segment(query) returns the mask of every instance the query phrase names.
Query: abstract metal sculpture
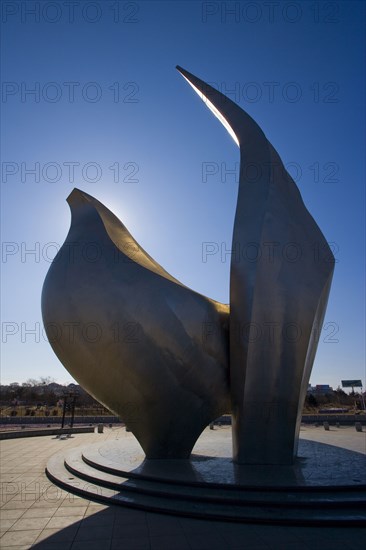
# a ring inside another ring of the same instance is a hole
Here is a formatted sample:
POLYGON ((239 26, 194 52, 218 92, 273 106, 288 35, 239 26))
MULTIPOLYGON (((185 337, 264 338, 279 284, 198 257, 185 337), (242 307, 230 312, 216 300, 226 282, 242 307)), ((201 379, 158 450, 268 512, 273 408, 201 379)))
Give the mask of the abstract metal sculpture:
POLYGON ((302 409, 318 342, 318 332, 323 322, 334 266, 333 255, 319 228, 304 206, 299 192, 274 149, 253 119, 227 97, 178 66, 180 71, 228 130, 240 148, 241 162, 238 200, 234 226, 230 289, 230 308, 192 291, 171 276, 140 247, 120 221, 96 199, 75 189, 68 198, 72 213, 72 222, 68 236, 50 268, 42 291, 42 310, 45 327, 54 351, 65 366, 87 391, 125 420, 149 458, 187 458, 204 427, 222 413, 232 411, 234 460, 241 464, 291 464, 296 453, 302 409), (253 168, 258 175, 253 180, 253 168))
POLYGON ((189 289, 171 276, 140 247, 120 221, 106 208, 92 197, 75 189, 68 198, 72 214, 71 228, 65 242, 51 266, 46 278, 42 294, 42 309, 45 326, 52 346, 61 362, 86 390, 123 419, 139 441, 148 458, 187 458, 201 432, 209 422, 229 409, 227 327, 228 308, 189 289), (214 337, 203 330, 212 323, 223 328, 214 337))
POLYGON ((240 167, 239 190, 233 234, 230 289, 230 381, 232 404, 234 459, 240 463, 291 463, 296 449, 302 409, 318 342, 318 335, 324 318, 334 266, 334 257, 323 235, 304 205, 296 185, 284 167, 278 154, 253 119, 227 97, 181 68, 181 74, 201 93, 226 121, 240 148, 240 167))

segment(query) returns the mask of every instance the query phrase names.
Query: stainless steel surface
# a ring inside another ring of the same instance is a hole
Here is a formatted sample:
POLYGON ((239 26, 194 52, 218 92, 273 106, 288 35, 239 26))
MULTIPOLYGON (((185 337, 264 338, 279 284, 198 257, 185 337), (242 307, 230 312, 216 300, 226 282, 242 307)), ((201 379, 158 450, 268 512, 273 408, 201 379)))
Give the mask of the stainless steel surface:
POLYGON ((254 120, 227 97, 183 69, 178 69, 227 129, 240 148, 241 166, 238 198, 233 235, 230 292, 230 328, 228 306, 213 301, 187 288, 171 276, 142 249, 119 220, 95 198, 75 189, 68 199, 73 214, 69 235, 46 275, 42 297, 42 312, 47 333, 56 355, 80 384, 124 420, 139 441, 148 458, 187 458, 204 427, 211 421, 233 408, 233 453, 235 462, 249 464, 291 464, 297 449, 301 413, 325 312, 334 266, 334 257, 323 235, 304 205, 296 185, 285 169, 279 156, 254 120))
POLYGON ((228 307, 213 301, 187 288, 171 276, 142 249, 119 220, 97 200, 87 194, 75 189, 68 198, 72 214, 71 228, 65 242, 51 266, 45 280, 42 295, 42 312, 47 335, 57 356, 72 375, 86 390, 125 421, 142 446, 148 458, 187 458, 199 435, 209 422, 229 410, 228 369, 228 307))
POLYGON ((232 244, 230 292, 230 375, 233 421, 233 452, 235 462, 252 464, 291 464, 297 448, 301 414, 326 308, 334 266, 334 257, 321 231, 307 210, 296 185, 284 167, 281 159, 260 128, 250 116, 228 98, 198 78, 178 67, 180 71, 227 128, 240 148, 240 170, 239 189, 232 244))

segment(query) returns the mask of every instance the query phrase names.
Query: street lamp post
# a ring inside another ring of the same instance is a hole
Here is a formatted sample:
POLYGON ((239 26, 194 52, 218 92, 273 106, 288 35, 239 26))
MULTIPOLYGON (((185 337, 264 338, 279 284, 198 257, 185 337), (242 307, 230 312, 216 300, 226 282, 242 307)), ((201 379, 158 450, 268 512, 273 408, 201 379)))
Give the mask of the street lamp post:
POLYGON ((62 421, 61 428, 64 428, 66 412, 68 410, 71 410, 70 428, 72 428, 74 423, 75 410, 75 406, 77 395, 78 395, 76 391, 72 390, 69 390, 64 392, 64 399, 63 408, 62 421))

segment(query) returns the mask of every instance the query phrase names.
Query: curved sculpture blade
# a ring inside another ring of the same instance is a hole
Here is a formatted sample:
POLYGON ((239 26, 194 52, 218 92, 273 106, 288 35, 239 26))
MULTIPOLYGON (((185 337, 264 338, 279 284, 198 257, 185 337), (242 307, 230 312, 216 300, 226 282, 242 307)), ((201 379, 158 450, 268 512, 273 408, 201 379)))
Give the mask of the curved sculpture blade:
POLYGON ((169 274, 142 249, 119 220, 98 201, 86 193, 75 189, 68 198, 72 214, 71 226, 66 240, 52 264, 45 280, 42 293, 42 313, 47 334, 56 355, 76 380, 92 395, 124 420, 139 441, 148 458, 187 458, 200 434, 207 424, 230 409, 228 383, 228 307, 190 290, 169 274))
POLYGON ((240 148, 240 172, 239 189, 233 234, 230 285, 230 376, 233 422, 233 457, 238 463, 267 464, 291 464, 296 451, 302 410, 327 303, 334 267, 334 257, 321 231, 305 207, 297 186, 285 169, 279 156, 255 121, 235 103, 212 87, 178 66, 177 68, 229 131, 240 148))

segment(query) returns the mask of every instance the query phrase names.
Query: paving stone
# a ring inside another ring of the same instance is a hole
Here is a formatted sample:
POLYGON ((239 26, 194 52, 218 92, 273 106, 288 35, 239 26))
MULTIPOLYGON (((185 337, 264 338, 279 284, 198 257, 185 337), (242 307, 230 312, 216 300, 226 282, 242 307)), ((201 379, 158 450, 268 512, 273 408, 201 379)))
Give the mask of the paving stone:
MULTIPOLYGON (((112 539, 111 550, 151 550, 150 541, 149 537, 141 537, 138 534, 132 537, 114 538, 112 539)), ((175 550, 170 548, 169 550, 175 550)))
POLYGON ((66 506, 61 506, 55 510, 55 517, 65 516, 76 515, 80 516, 84 516, 87 509, 86 505, 82 506, 78 506, 72 507, 72 509, 70 512, 70 507, 66 506))
POLYGON ((9 530, 14 524, 14 523, 19 520, 13 518, 11 519, 5 519, 1 518, 0 525, 0 530, 1 534, 9 530))
POLYGON ((70 550, 72 543, 70 542, 65 541, 61 542, 52 542, 42 541, 38 543, 35 543, 32 547, 31 546, 32 550, 70 550))
POLYGON ((225 546, 225 539, 221 536, 211 534, 207 533, 202 534, 192 533, 188 533, 186 536, 191 550, 222 550, 225 546))
POLYGON ((79 526, 71 526, 62 529, 56 528, 47 528, 42 531, 39 535, 36 541, 37 544, 42 541, 46 541, 50 543, 69 542, 73 541, 76 535, 79 526))
POLYGON ((71 550, 110 550, 111 545, 111 541, 110 539, 100 540, 95 541, 90 540, 86 541, 74 541, 71 546, 71 550))
POLYGON ((28 512, 26 511, 20 509, 10 510, 0 509, 0 520, 2 521, 8 519, 18 519, 24 514, 28 512))
POLYGON ((0 547, 3 548, 3 546, 16 546, 25 545, 29 544, 29 545, 33 544, 39 535, 41 530, 25 530, 23 531, 8 531, 1 537, 0 542, 0 547))
POLYGON ((15 522, 11 528, 11 531, 20 531, 36 529, 43 530, 51 519, 47 517, 43 517, 23 518, 23 517, 15 522))
POLYGON ((79 525, 81 520, 83 516, 79 515, 80 516, 53 516, 49 521, 47 525, 48 528, 62 528, 67 527, 73 525, 79 525))
POLYGON ((31 507, 23 513, 22 518, 38 518, 47 517, 50 519, 55 513, 58 509, 56 507, 52 507, 38 508, 31 507))
POLYGON ((89 528, 90 527, 105 526, 105 527, 109 526, 113 526, 115 522, 115 515, 105 514, 103 512, 99 513, 87 516, 84 515, 83 522, 82 520, 82 525, 89 528))
MULTIPOLYGON (((188 548, 192 550, 216 549, 225 550, 333 550, 359 550, 365 535, 365 530, 360 528, 297 527, 251 525, 173 517, 115 506, 110 506, 78 497, 52 485, 43 472, 49 457, 59 450, 96 442, 115 441, 119 436, 122 444, 125 432, 106 428, 103 434, 80 434, 72 440, 61 441, 41 437, 31 440, 7 440, 2 442, 2 446, 3 482, 10 483, 16 482, 17 491, 1 502, 0 517, 7 530, 0 540, 1 550, 24 550, 30 548, 38 550, 117 550, 184 550, 188 548), (32 491, 39 495, 36 500, 32 499, 32 491)), ((302 433, 308 439, 340 446, 360 452, 365 452, 365 434, 357 433, 354 428, 325 431, 307 427, 302 433)), ((211 431, 212 438, 219 431, 211 431)))
POLYGON ((108 526, 102 525, 104 526, 90 526, 81 524, 77 532, 75 540, 78 541, 90 541, 108 539, 110 540, 112 537, 113 525, 108 526))
POLYGON ((151 550, 190 550, 192 548, 186 539, 180 535, 166 534, 167 535, 155 536, 151 536, 150 541, 151 546, 151 550))
POLYGON ((25 510, 31 507, 31 505, 35 503, 27 501, 11 500, 2 506, 2 510, 25 510))

